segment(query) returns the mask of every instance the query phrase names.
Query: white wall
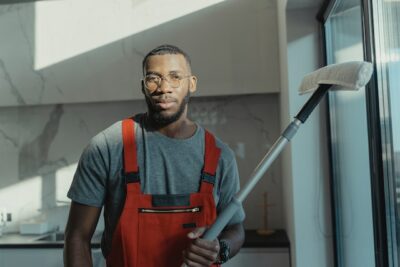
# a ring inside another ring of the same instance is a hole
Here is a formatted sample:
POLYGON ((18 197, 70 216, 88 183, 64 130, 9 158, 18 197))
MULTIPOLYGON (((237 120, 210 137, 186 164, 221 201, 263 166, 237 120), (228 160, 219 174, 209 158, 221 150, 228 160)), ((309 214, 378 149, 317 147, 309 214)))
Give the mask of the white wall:
MULTIPOLYGON (((331 226, 330 219, 329 192, 328 187, 329 183, 327 141, 327 136, 324 105, 323 104, 313 112, 306 123, 302 126, 290 145, 283 154, 282 168, 283 172, 283 196, 284 200, 286 228, 291 242, 292 264, 299 267, 310 267, 333 266, 331 226)), ((282 126, 286 126, 298 112, 309 96, 299 96, 297 90, 304 75, 315 70, 320 66, 321 42, 318 25, 315 19, 316 9, 304 9, 286 10, 284 2, 278 1, 278 19, 280 35, 281 83, 281 118, 282 126)))
POLYGON ((194 73, 199 76, 199 84, 198 96, 207 96, 275 92, 279 91, 278 66, 278 51, 275 0, 269 0, 207 0, 201 1, 165 0, 161 9, 158 0, 111 0, 101 1, 91 0, 77 1, 62 0, 58 1, 38 1, 30 3, 7 5, 0 5, 0 86, 0 106, 33 105, 41 104, 72 103, 141 99, 140 82, 142 75, 141 62, 144 55, 160 44, 169 43, 178 45, 192 57, 194 73))

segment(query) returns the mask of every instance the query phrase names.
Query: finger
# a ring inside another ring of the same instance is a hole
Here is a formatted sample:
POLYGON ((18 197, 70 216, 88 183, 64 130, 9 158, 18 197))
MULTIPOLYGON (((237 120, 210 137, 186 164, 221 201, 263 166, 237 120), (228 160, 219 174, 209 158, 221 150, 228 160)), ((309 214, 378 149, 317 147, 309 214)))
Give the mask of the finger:
POLYGON ((194 245, 203 249, 209 250, 210 251, 219 252, 220 248, 219 243, 220 242, 216 239, 213 241, 206 240, 201 238, 197 238, 197 239, 193 241, 193 245, 194 245))
POLYGON ((183 260, 185 261, 185 266, 190 267, 204 267, 200 264, 199 264, 187 259, 183 260))
POLYGON ((191 244, 188 249, 187 252, 189 253, 193 253, 206 259, 211 261, 215 261, 218 255, 218 251, 216 250, 210 250, 194 245, 196 244, 191 244))
POLYGON ((214 262, 216 258, 206 258, 200 255, 199 255, 192 251, 186 250, 184 253, 184 262, 188 265, 192 267, 193 266, 209 266, 214 262))
POLYGON ((189 232, 187 236, 191 239, 195 239, 199 237, 205 232, 206 228, 207 227, 197 227, 199 228, 195 228, 193 231, 189 232))

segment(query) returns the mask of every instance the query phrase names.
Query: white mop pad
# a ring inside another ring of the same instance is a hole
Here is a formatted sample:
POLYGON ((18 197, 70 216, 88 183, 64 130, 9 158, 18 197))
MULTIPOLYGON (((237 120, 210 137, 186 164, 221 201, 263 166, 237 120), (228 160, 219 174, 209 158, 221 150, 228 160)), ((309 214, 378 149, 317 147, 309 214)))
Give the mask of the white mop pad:
POLYGON ((318 88, 319 84, 325 84, 338 85, 332 87, 331 90, 336 90, 341 88, 339 87, 344 87, 350 90, 357 90, 366 85, 371 77, 373 70, 373 66, 371 63, 362 61, 353 61, 349 62, 329 65, 309 74, 304 77, 301 85, 299 89, 299 93, 302 94, 312 92, 318 88))

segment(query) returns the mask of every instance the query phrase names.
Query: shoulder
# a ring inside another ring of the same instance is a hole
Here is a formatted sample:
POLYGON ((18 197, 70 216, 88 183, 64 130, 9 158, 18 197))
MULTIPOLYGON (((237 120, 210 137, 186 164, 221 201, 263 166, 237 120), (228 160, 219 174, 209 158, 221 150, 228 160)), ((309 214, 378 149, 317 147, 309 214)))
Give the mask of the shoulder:
MULTIPOLYGON (((98 133, 99 136, 103 136, 104 139, 111 145, 115 144, 115 143, 119 144, 122 140, 122 123, 124 119, 120 119, 122 120, 117 121, 98 133)), ((140 125, 140 116, 143 114, 139 114, 132 117, 135 122, 135 129, 136 129, 141 126, 140 125)), ((94 136, 95 140, 96 138, 100 139, 103 137, 98 137, 94 136)))
POLYGON ((107 141, 111 141, 121 139, 122 129, 122 120, 119 120, 97 134, 103 136, 103 138, 107 140, 107 141))
POLYGON ((122 121, 124 120, 118 120, 104 129, 99 132, 94 136, 91 139, 89 143, 88 147, 92 149, 95 148, 102 150, 100 151, 108 150, 112 150, 116 148, 117 147, 122 145, 122 121))
POLYGON ((231 164, 236 161, 234 152, 233 151, 229 146, 228 144, 224 142, 217 136, 213 133, 211 131, 207 130, 209 132, 213 135, 216 141, 216 146, 221 149, 220 163, 221 163, 226 166, 231 164))
POLYGON ((120 142, 122 138, 121 134, 122 128, 122 120, 120 120, 107 127, 107 128, 101 131, 92 138, 90 142, 93 145, 95 145, 103 148, 120 142))
MULTIPOLYGON (((123 119, 117 121, 110 125, 106 128, 101 131, 92 138, 90 142, 90 145, 99 147, 100 148, 107 148, 113 150, 118 147, 122 146, 122 125, 123 119)), ((137 132, 138 127, 142 127, 140 125, 140 119, 142 114, 139 114, 133 117, 133 118, 135 122, 135 128, 137 132)))

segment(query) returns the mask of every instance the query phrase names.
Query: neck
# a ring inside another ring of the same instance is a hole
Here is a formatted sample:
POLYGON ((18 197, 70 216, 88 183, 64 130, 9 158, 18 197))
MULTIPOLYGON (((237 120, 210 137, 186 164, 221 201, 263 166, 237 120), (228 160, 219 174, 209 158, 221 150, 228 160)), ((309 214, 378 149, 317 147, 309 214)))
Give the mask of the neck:
POLYGON ((158 125, 146 114, 145 118, 145 122, 146 128, 151 131, 154 130, 159 132, 162 134, 171 138, 181 139, 185 139, 193 136, 195 132, 197 127, 195 123, 188 119, 186 115, 188 110, 185 110, 182 115, 179 119, 167 125, 161 125, 163 126, 158 125))

